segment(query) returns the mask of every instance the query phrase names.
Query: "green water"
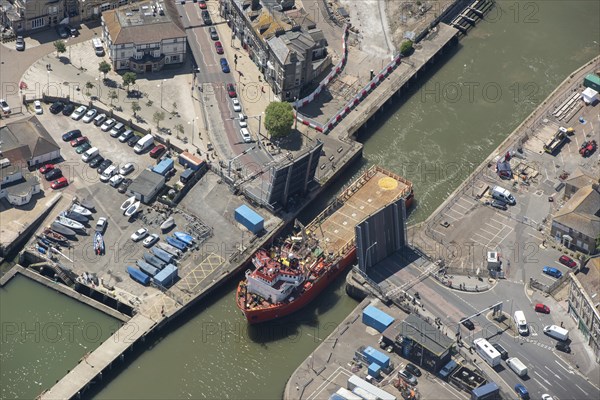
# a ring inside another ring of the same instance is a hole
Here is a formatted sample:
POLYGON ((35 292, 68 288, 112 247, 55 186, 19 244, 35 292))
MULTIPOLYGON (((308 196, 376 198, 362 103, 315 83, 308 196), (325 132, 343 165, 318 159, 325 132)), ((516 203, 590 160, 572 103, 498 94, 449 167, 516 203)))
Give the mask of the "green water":
POLYGON ((33 399, 44 390, 49 388, 69 370, 73 368, 85 354, 93 350, 109 337, 120 326, 120 322, 94 309, 22 276, 16 276, 4 287, 0 289, 0 323, 1 327, 0 350, 0 399, 33 399))

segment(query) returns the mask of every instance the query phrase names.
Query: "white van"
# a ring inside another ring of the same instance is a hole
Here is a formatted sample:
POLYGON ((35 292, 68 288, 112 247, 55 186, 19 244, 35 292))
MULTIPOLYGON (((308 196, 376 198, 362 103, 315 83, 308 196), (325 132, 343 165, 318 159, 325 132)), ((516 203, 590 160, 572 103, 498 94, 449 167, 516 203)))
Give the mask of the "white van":
POLYGON ((513 357, 506 360, 507 365, 515 372, 518 376, 523 377, 527 376, 528 372, 526 365, 517 358, 513 357))
POLYGON ((113 164, 104 170, 100 176, 100 180, 103 182, 107 182, 117 171, 117 166, 113 164))
POLYGON ((491 196, 495 199, 502 201, 511 205, 515 205, 516 204, 516 200, 508 190, 503 188, 499 186, 496 186, 492 188, 491 196))
POLYGON ((569 331, 568 330, 556 325, 550 325, 544 327, 543 330, 545 334, 554 338, 561 341, 565 341, 569 339, 568 335, 569 331))
POLYGON ((82 161, 86 163, 95 157, 99 154, 99 152, 98 148, 94 147, 92 147, 83 153, 81 157, 82 161))
POLYGON ((529 331, 528 325, 523 312, 523 311, 518 310, 520 311, 515 311, 514 316, 514 322, 520 335, 526 335, 530 332, 529 331))
POLYGON ((96 38, 92 39, 92 44, 95 51, 95 54, 100 57, 104 55, 104 49, 101 41, 99 38, 96 38))
POLYGON ((150 148, 154 144, 153 140, 153 136, 151 134, 147 134, 141 139, 137 142, 134 148, 134 151, 138 154, 139 154, 150 148))

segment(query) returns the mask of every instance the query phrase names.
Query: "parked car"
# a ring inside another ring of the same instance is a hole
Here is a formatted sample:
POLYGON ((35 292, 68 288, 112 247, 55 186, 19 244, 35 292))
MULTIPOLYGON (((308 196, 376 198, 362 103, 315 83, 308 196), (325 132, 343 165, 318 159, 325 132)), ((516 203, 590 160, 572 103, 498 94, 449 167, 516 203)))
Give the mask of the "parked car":
POLYGON ((246 128, 247 126, 247 120, 246 116, 242 113, 239 113, 238 116, 238 121, 241 129, 242 128, 246 128))
POLYGON ((493 200, 491 204, 492 207, 503 210, 507 210, 508 209, 507 204, 499 200, 493 200))
POLYGON ((75 110, 75 105, 71 104, 66 104, 68 105, 65 105, 62 111, 62 114, 65 116, 70 116, 75 110))
POLYGON ((67 38, 69 37, 69 33, 67 30, 66 25, 62 24, 58 24, 60 25, 57 25, 56 30, 60 38, 67 38))
POLYGON ((84 116, 87 110, 87 107, 83 106, 80 106, 72 113, 71 118, 74 120, 78 120, 84 116))
POLYGON ((121 184, 119 185, 118 192, 121 193, 125 193, 133 181, 133 180, 129 178, 125 178, 121 184))
POLYGON ((97 222, 95 227, 95 231, 97 232, 104 233, 107 227, 108 223, 107 218, 105 217, 100 217, 97 222))
POLYGON ((118 137, 125 129, 125 127, 123 123, 116 123, 112 128, 110 131, 110 136, 114 138, 118 137))
POLYGON ((34 102, 34 110, 36 115, 39 115, 43 114, 43 110, 41 102, 42 101, 36 100, 34 102))
POLYGON ((55 168, 54 164, 46 164, 38 169, 41 174, 45 174, 50 171, 54 169, 55 168))
POLYGON ((199 6, 199 8, 203 10, 207 9, 207 5, 205 0, 198 0, 199 6))
POLYGON ((83 136, 70 141, 71 148, 72 147, 76 147, 88 142, 89 142, 89 139, 87 137, 83 136))
POLYGON ((413 364, 412 363, 408 363, 405 368, 406 371, 417 377, 420 377, 422 374, 419 368, 413 364))
POLYGON ((245 143, 248 143, 252 141, 252 138, 248 129, 246 128, 241 128, 240 130, 240 134, 242 137, 242 138, 245 143))
POLYGON ((127 141, 127 145, 130 147, 134 147, 136 144, 141 138, 140 136, 134 135, 127 141))
POLYGON ((552 396, 548 394, 542 394, 542 400, 554 400, 552 396))
POLYGON ((11 111, 10 107, 5 99, 0 99, 0 107, 2 110, 3 114, 10 114, 11 112, 11 111))
POLYGON ((80 145, 76 148, 76 152, 77 154, 81 154, 86 151, 92 147, 90 142, 84 142, 84 143, 80 145))
POLYGON ((151 150, 149 154, 151 158, 159 158, 166 150, 165 146, 161 144, 158 144, 151 150))
POLYGON ((148 229, 144 228, 140 228, 131 235, 131 239, 135 242, 136 242, 142 239, 146 236, 148 235, 148 229))
POLYGON ((205 25, 212 25, 212 21, 209 13, 208 10, 202 10, 201 14, 203 21, 205 25))
POLYGON ((94 168, 96 168, 105 160, 103 156, 99 155, 98 155, 95 157, 88 163, 89 167, 94 168))
POLYGON ((216 28, 211 26, 210 28, 209 26, 209 32, 210 36, 213 41, 218 41, 219 39, 218 32, 217 34, 216 28))
POLYGON ((95 126, 101 126, 106 120, 107 119, 107 115, 103 113, 102 113, 93 118, 93 122, 95 126))
POLYGON ((119 174, 115 174, 117 175, 113 175, 109 180, 109 184, 113 187, 117 187, 122 183, 125 178, 121 175, 119 174))
POLYGON ((85 123, 89 123, 95 118, 98 113, 98 111, 97 110, 92 108, 93 109, 88 110, 86 114, 84 116, 82 120, 85 123))
POLYGON ((112 161, 109 159, 104 159, 100 164, 97 169, 97 171, 99 174, 103 173, 105 169, 112 165, 112 161))
POLYGON ((106 132, 110 130, 116 123, 116 121, 115 120, 111 118, 112 119, 108 119, 102 124, 101 129, 102 131, 106 132))
POLYGON ((242 110, 241 104, 237 98, 232 98, 232 100, 233 108, 234 112, 241 112, 242 110))
POLYGON ((234 98, 237 97, 236 89, 234 84, 232 83, 228 83, 226 86, 227 91, 230 98, 234 98))
POLYGON ((564 265, 570 268, 575 268, 577 265, 577 263, 570 257, 566 255, 562 255, 559 259, 559 262, 564 265))
POLYGON ((62 140, 66 142, 69 141, 70 141, 82 136, 80 130, 76 129, 68 132, 62 135, 62 140))
POLYGON ((116 173, 117 169, 117 166, 113 164, 106 168, 100 175, 100 181, 105 183, 109 181, 116 173))
POLYGON ((538 312, 549 314, 550 312, 549 306, 539 303, 535 305, 535 311, 538 312))
POLYGON ((409 372, 405 370, 402 370, 398 372, 398 376, 411 385, 413 385, 413 386, 417 384, 417 380, 415 376, 414 376, 409 372))
POLYGON ((121 166, 119 170, 119 174, 124 175, 124 176, 127 175, 132 172, 135 168, 133 164, 134 163, 127 163, 122 166, 121 166))
POLYGON ((506 349, 500 344, 499 343, 495 343, 491 345, 500 353, 501 357, 503 360, 507 360, 508 358, 508 353, 506 349))
POLYGON ((514 389, 519 399, 526 400, 530 399, 530 397, 528 391, 524 385, 520 383, 519 383, 515 385, 514 389))
POLYGON ((62 188, 68 186, 68 180, 64 177, 62 177, 58 179, 51 184, 51 188, 54 190, 62 188))
POLYGON ((57 114, 62 111, 64 107, 64 103, 60 102, 62 101, 58 101, 56 102, 55 102, 50 106, 49 111, 53 114, 57 114))
POLYGON ((25 42, 23 37, 21 36, 17 36, 15 45, 15 49, 18 51, 24 51, 25 49, 25 42))
POLYGON ((566 353, 570 353, 571 351, 569 344, 566 342, 561 341, 557 341, 556 345, 555 343, 555 348, 558 350, 566 353))
POLYGON ((475 327, 474 323, 469 319, 466 319, 466 317, 459 322, 468 329, 471 330, 473 330, 475 327))
POLYGON ((159 236, 156 234, 150 234, 143 242, 143 246, 147 248, 151 247, 159 240, 159 236))
POLYGON ((66 25, 67 32, 68 32, 71 37, 75 37, 78 36, 79 32, 78 31, 75 27, 68 25, 66 25))
POLYGON ((119 141, 123 143, 128 141, 134 134, 132 130, 129 129, 123 132, 122 132, 118 138, 119 141))
POLYGON ((562 277, 562 272, 556 268, 547 266, 544 266, 542 272, 548 275, 558 279, 562 277))
POLYGON ((220 58, 220 63, 222 71, 222 72, 227 73, 231 72, 227 61, 225 58, 220 58))
POLYGON ((220 55, 225 53, 223 49, 222 44, 220 41, 216 41, 214 45, 215 47, 216 53, 220 55))

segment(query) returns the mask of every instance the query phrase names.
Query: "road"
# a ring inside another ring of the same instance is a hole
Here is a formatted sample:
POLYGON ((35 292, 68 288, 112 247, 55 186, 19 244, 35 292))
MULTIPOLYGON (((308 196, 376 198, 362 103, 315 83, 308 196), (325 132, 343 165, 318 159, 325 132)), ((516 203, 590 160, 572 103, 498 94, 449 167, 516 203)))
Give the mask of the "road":
MULTIPOLYGON (((177 6, 187 33, 188 40, 195 62, 198 67, 195 84, 196 88, 203 88, 197 94, 206 111, 208 130, 214 145, 222 155, 222 159, 231 159, 238 156, 236 164, 243 165, 243 174, 247 175, 260 170, 272 160, 268 153, 262 150, 260 144, 256 141, 245 143, 239 133, 239 125, 236 119, 238 112, 233 111, 233 105, 226 91, 226 84, 231 83, 235 84, 236 73, 234 62, 228 61, 232 73, 222 73, 219 59, 226 56, 216 54, 214 42, 210 37, 207 26, 202 21, 200 10, 197 3, 188 2, 177 6)), ((217 21, 218 16, 212 11, 211 16, 213 23, 225 23, 217 21)), ((256 133, 252 133, 253 139, 257 138, 256 133)), ((264 179, 269 174, 263 174, 264 179)))

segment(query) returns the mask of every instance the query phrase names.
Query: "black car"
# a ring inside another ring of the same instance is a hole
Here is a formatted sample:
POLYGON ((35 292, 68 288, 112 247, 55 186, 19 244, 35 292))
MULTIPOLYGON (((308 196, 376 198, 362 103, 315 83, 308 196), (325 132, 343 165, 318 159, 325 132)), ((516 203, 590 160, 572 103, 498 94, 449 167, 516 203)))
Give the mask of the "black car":
POLYGON ((101 163, 97 169, 97 172, 100 174, 113 163, 112 162, 110 159, 105 159, 105 160, 101 162, 101 163))
POLYGON ((422 375, 422 374, 419 368, 413 364, 412 363, 408 363, 405 368, 405 370, 409 372, 413 375, 419 377, 422 375))
POLYGON ((45 174, 44 176, 47 181, 50 181, 55 180, 61 177, 62 175, 62 171, 58 168, 54 168, 45 174))
POLYGON ((69 37, 69 33, 67 29, 66 25, 62 24, 58 24, 56 28, 58 35, 62 38, 67 38, 69 37))
POLYGON ((76 37, 78 34, 79 33, 77 29, 69 25, 66 26, 67 31, 72 37, 76 37))
POLYGON ((64 103, 57 101, 51 105, 49 109, 52 114, 57 114, 62 111, 64 107, 64 103))
POLYGON ((475 328, 474 324, 471 320, 467 319, 464 319, 460 321, 462 325, 464 325, 467 329, 472 330, 475 328))
POLYGON ((69 141, 73 140, 82 136, 81 131, 77 129, 78 130, 73 130, 66 133, 62 135, 63 142, 64 141, 69 141))
POLYGON ((572 352, 571 351, 569 344, 563 341, 558 341, 555 346, 556 349, 563 352, 568 353, 572 352))
POLYGON ((89 167, 93 168, 97 168, 105 159, 101 155, 97 155, 96 157, 91 160, 88 164, 89 167))
POLYGON ((209 13, 208 10, 202 10, 201 14, 203 21, 205 25, 212 25, 212 21, 209 13))
POLYGON ((132 179, 128 178, 125 178, 118 188, 118 192, 121 193, 125 193, 132 182, 132 179))
POLYGON ((507 210, 508 207, 507 207, 506 203, 503 202, 498 200, 494 200, 493 202, 492 200, 491 206, 495 208, 503 210, 507 210))
POLYGON ((71 104, 67 104, 62 111, 62 114, 65 116, 70 116, 75 110, 75 105, 71 104))
POLYGON ((506 350, 503 346, 498 343, 494 343, 492 346, 500 353, 501 357, 503 360, 507 360, 508 358, 508 354, 506 350))
POLYGON ((129 139, 127 143, 129 147, 134 147, 137 142, 141 139, 140 136, 135 135, 129 139))

